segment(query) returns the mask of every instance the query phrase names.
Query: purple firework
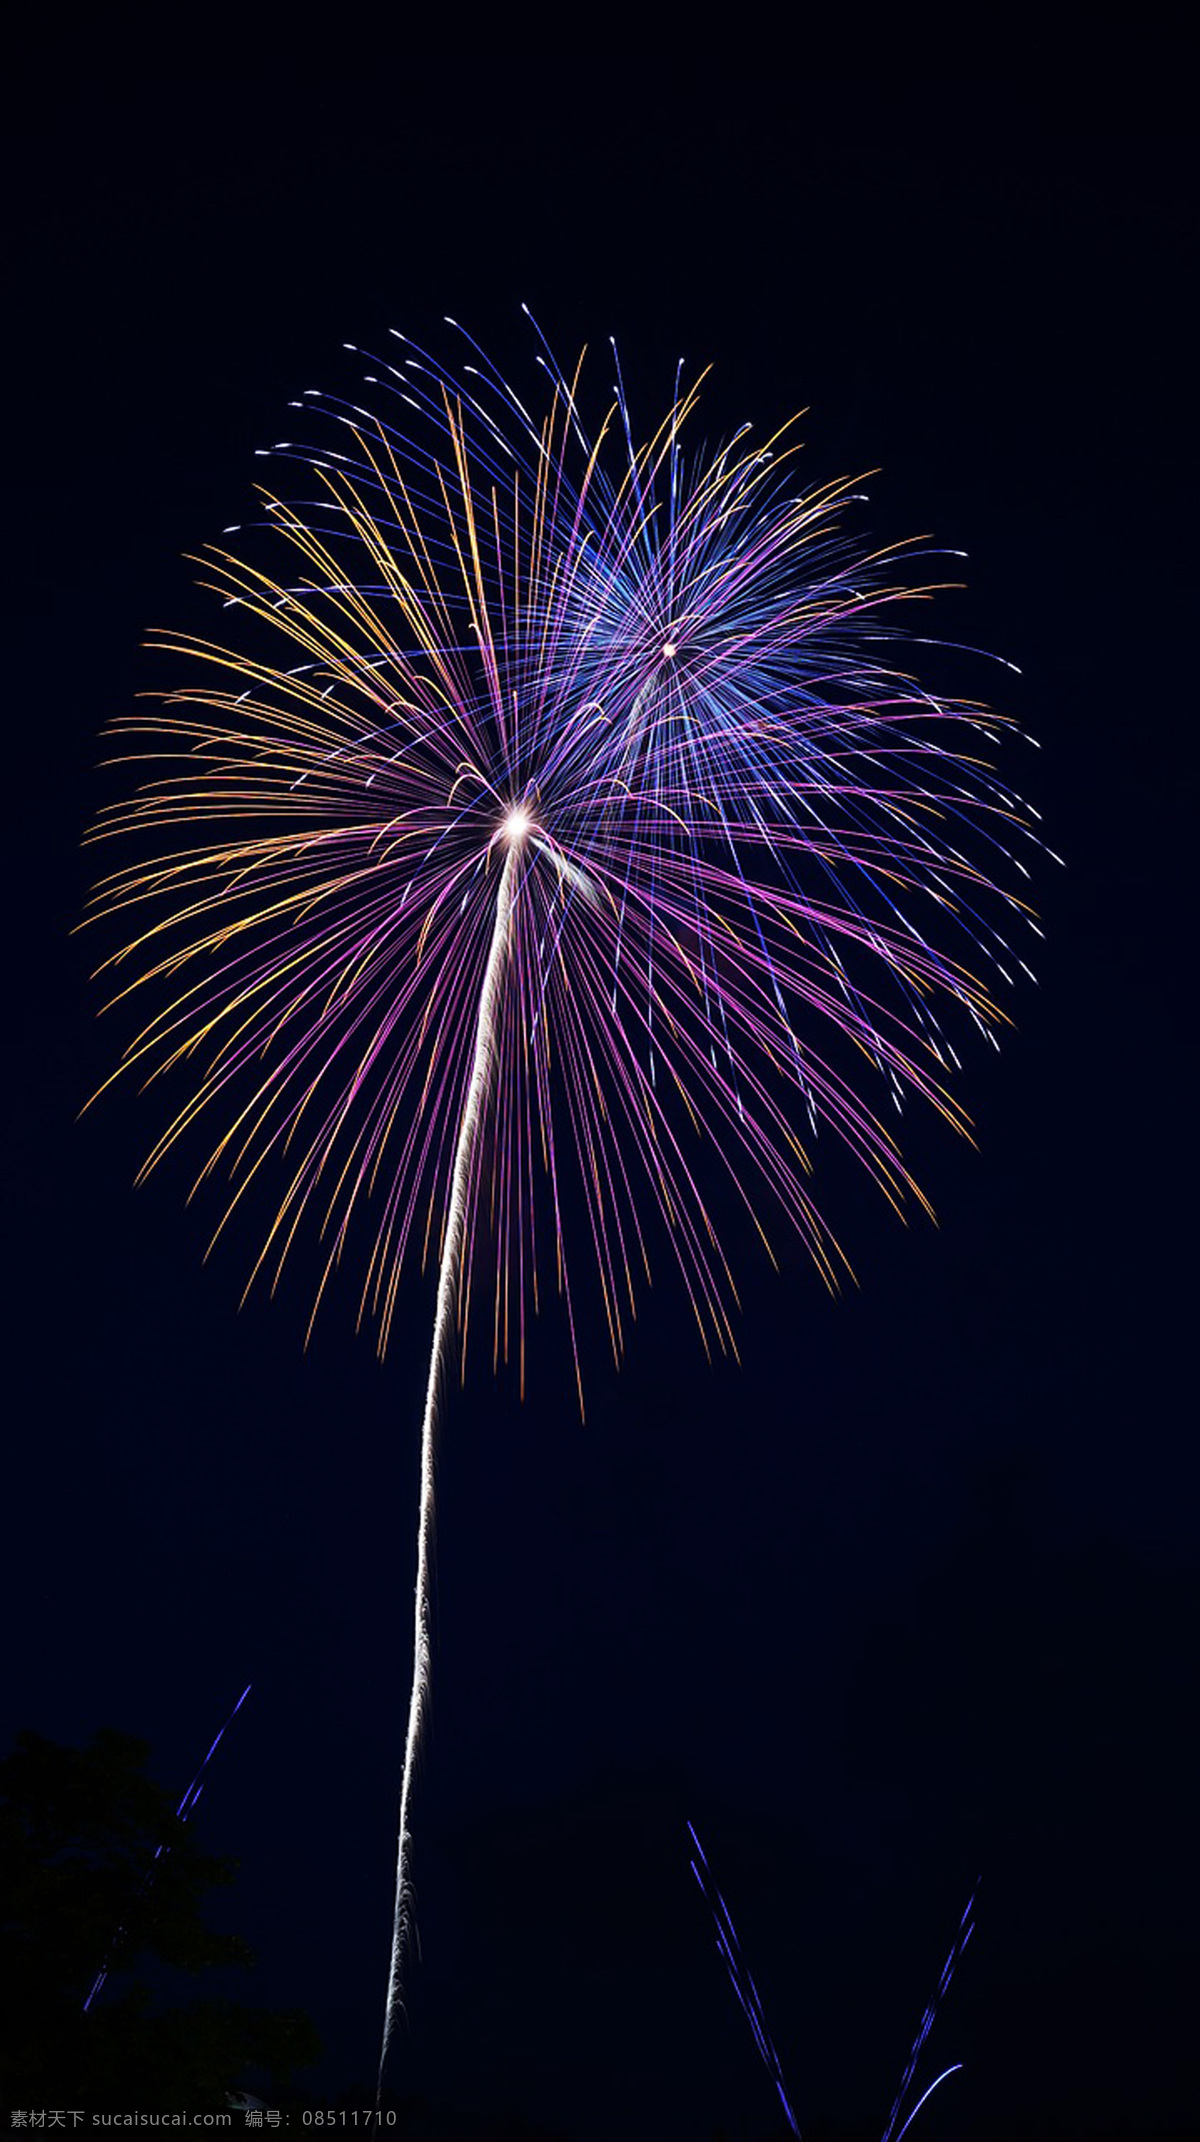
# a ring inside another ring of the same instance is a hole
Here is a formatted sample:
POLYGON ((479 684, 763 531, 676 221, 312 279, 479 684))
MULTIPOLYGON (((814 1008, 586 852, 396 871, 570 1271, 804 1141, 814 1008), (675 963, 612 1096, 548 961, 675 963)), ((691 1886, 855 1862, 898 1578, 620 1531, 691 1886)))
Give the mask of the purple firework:
POLYGON ((966 1130, 952 1087, 955 1028, 999 1024, 995 985, 1023 962, 1008 936, 1037 926, 1014 885, 1029 874, 1014 849, 1037 832, 992 760, 1001 722, 978 704, 940 698, 884 659, 894 607, 932 594, 908 545, 865 551, 846 531, 853 485, 796 486, 794 423, 757 445, 746 427, 715 453, 690 446, 700 385, 681 382, 658 429, 638 444, 620 376, 593 429, 583 414, 582 362, 569 379, 544 350, 536 415, 475 346, 456 375, 398 336, 389 361, 368 360, 369 405, 311 394, 298 403, 327 443, 271 450, 303 471, 304 497, 260 491, 261 517, 239 549, 212 545, 200 562, 229 613, 227 640, 154 635, 192 674, 113 727, 123 756, 149 759, 140 787, 101 816, 93 839, 133 838, 137 854, 98 884, 94 911, 123 925, 115 998, 148 1006, 114 1076, 176 1077, 179 1099, 142 1172, 182 1141, 207 1140, 199 1176, 229 1179, 218 1235, 251 1186, 271 1182, 274 1208, 254 1269, 273 1283, 306 1225, 323 1245, 313 1311, 353 1238, 364 1243, 360 1303, 386 1347, 406 1253, 436 1262, 439 1286, 425 1411, 415 1642, 387 2029, 397 2008, 407 1921, 407 1805, 428 1669, 427 1579, 438 1390, 476 1294, 485 1294, 494 1355, 525 1360, 527 1322, 549 1265, 576 1335, 568 1213, 589 1246, 615 1356, 657 1233, 673 1250, 706 1345, 733 1346, 736 1292, 703 1183, 722 1172, 767 1249, 779 1223, 799 1231, 831 1288, 848 1266, 810 1188, 819 1127, 843 1140, 898 1209, 922 1198, 886 1118, 914 1093, 966 1130))

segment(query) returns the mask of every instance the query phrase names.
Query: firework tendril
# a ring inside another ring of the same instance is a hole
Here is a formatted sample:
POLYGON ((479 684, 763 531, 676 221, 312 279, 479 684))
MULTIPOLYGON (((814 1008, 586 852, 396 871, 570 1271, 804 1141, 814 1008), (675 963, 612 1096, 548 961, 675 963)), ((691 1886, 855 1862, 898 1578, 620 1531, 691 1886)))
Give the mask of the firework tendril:
POLYGON ((969 1135, 952 1083, 963 1020, 995 1039, 998 987, 1023 960, 1009 937, 1037 925, 1015 888, 1036 826, 993 763, 1001 721, 977 703, 941 698, 885 659, 894 607, 934 593, 911 545, 867 550, 844 531, 854 483, 797 486, 795 420, 760 446, 745 427, 715 453, 692 445, 700 384, 677 383, 666 417, 639 445, 621 378, 589 430, 581 364, 568 379, 542 342, 536 416, 471 340, 457 375, 397 336, 388 360, 366 359, 369 405, 312 393, 297 403, 325 444, 271 448, 276 464, 302 470, 303 495, 262 488, 256 522, 202 555, 203 578, 231 613, 225 641, 159 631, 154 643, 191 673, 112 728, 140 783, 101 815, 91 839, 133 851, 97 885, 92 910, 124 938, 104 964, 118 1004, 147 1006, 114 1076, 175 1085, 176 1103, 141 1172, 202 1139, 197 1177, 228 1180, 216 1236, 263 1185, 272 1199, 252 1275, 275 1283, 305 1227, 319 1246, 312 1315, 351 1242, 362 1243, 358 1310, 387 1348, 406 1256, 437 1265, 437 1308, 423 1435, 416 1634, 385 2046, 399 2005, 408 1914, 408 1799, 428 1671, 428 1552, 439 1392, 456 1335, 464 1350, 473 1295, 486 1297, 494 1361, 515 1359, 524 1390, 527 1332, 548 1268, 565 1305, 583 1408, 573 1261, 588 1242, 612 1351, 619 1360, 656 1234, 673 1252, 706 1348, 735 1349, 736 1288, 722 1244, 741 1210, 769 1253, 777 1228, 798 1231, 831 1289, 850 1266, 809 1191, 818 1129, 842 1139, 898 1211, 925 1202, 885 1118, 915 1094, 969 1135))

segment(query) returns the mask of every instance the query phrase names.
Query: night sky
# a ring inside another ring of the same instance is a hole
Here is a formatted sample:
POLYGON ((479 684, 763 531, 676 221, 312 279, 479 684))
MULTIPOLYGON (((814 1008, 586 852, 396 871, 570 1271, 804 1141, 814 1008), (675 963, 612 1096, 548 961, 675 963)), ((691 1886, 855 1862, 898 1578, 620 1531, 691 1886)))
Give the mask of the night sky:
POLYGON ((527 380, 526 299, 564 360, 615 333, 636 407, 658 420, 680 355, 717 368, 704 402, 710 437, 808 405, 806 478, 878 468, 863 526, 884 540, 926 530, 970 559, 936 626, 1021 668, 973 667, 968 682, 1041 740, 1005 759, 1068 867, 1045 864, 1034 887, 1048 941, 1002 1050, 960 1049, 979 1151, 909 1110, 906 1155, 939 1215, 905 1228, 824 1142, 817 1191, 857 1267, 860 1289, 831 1301, 797 1243, 772 1267, 735 1229, 742 1362, 706 1366, 664 1246, 620 1375, 585 1315, 586 1427, 577 1418, 565 1321, 551 1300, 535 1334, 527 1399, 475 1349, 440 1450, 433 1710, 414 1813, 420 1953, 391 2081, 449 2111, 514 2112, 578 2142, 784 2132, 686 1862, 693 1820, 735 1915, 801 2118, 881 2133, 917 2022, 976 1877, 978 1930, 937 2027, 929 2069, 964 2060, 913 2131, 939 2137, 1197 2133, 1194 1673, 1197 1621, 1189 1161, 1194 676, 1184 571, 1195 502, 1183 59, 1159 27, 1073 53, 947 51, 809 56, 743 20, 735 48, 650 53, 608 16, 481 49, 461 23, 380 37, 354 9, 275 41, 198 13, 169 49, 129 30, 26 33, 7 120, 19 296, 7 332, 7 847, 19 863, 6 909, 10 1178, 4 1724, 78 1742, 108 1724, 149 1740, 156 1777, 179 1792, 245 1682, 254 1691, 215 1763, 197 1823, 242 1871, 218 1911, 258 1952, 248 1997, 311 2011, 328 2049, 314 2093, 373 2082, 389 1943, 395 1813, 409 1672, 418 1430, 434 1284, 413 1273, 386 1365, 355 1331, 349 1280, 302 1348, 314 1266, 237 1310, 265 1202, 202 1264, 217 1206, 185 1207, 186 1164, 131 1188, 161 1115, 132 1091, 75 1120, 116 1059, 78 922, 90 872, 79 839, 102 798, 100 726, 152 683, 145 629, 213 624, 182 557, 236 519, 299 390, 347 381, 341 343, 377 344, 393 324, 449 355, 446 312, 527 380))

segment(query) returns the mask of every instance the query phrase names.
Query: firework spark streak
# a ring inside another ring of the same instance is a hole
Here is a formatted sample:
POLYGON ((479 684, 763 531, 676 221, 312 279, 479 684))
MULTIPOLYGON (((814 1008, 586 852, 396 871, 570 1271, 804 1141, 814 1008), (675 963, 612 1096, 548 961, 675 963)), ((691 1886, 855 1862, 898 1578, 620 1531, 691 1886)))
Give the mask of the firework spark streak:
MULTIPOLYGON (((786 2090, 782 2065, 769 2033, 759 1993, 744 1959, 734 1924, 693 1825, 689 1821, 686 1827, 698 1858, 688 1863, 712 1915, 718 1949, 760 2055, 775 2086, 791 2132, 799 2139, 800 2129, 786 2090)), ((939 2073, 921 2095, 898 2130, 896 2126, 913 2083, 921 2055, 955 1971, 974 1930, 975 1887, 965 1909, 933 1999, 925 2009, 881 2142, 901 2142, 932 2093, 951 2075, 962 2071, 962 2062, 952 2063, 939 2073)))
MULTIPOLYGON (((176 1809, 176 1820, 186 1822, 196 1806, 203 1790, 204 1773, 223 1738, 251 1692, 251 1684, 247 1684, 213 1740, 203 1760, 176 1809)), ((83 2013, 88 2013, 107 1980, 115 1951, 126 1929, 122 1925, 114 1934, 100 1969, 83 2004, 83 2013)), ((164 1841, 156 1848, 140 1892, 143 1897, 150 1889, 160 1862, 169 1852, 170 1846, 164 1841)))
POLYGON ((921 2054, 958 1965, 974 1931, 974 1909, 978 1883, 964 1910, 954 1942, 944 1965, 935 1994, 923 2014, 883 2137, 881 2142, 900 2142, 928 2097, 949 2074, 959 2071, 961 2064, 945 2069, 926 2089, 897 2132, 897 2126, 906 2098, 914 2079, 921 2054))
POLYGON ((708 1861, 691 1821, 686 1825, 698 1858, 690 1861, 691 1870, 713 1916, 718 1950, 726 1967, 734 1992, 747 2019, 754 2041, 774 2084, 789 2127, 793 2135, 799 2138, 800 2128, 787 2094, 780 2060, 768 2030, 762 2004, 752 1977, 743 1959, 739 1941, 724 1899, 712 1876, 708 1861))
POLYGON ((244 1213, 273 1292, 306 1225, 321 1248, 312 1314, 356 1240, 365 1245, 358 1311, 388 1346, 406 1257, 437 1267, 437 1305, 423 1432, 414 1676, 406 1751, 387 2031, 394 2020, 408 1921, 409 1795, 429 1672, 428 1570, 438 1389, 482 1292, 495 1364, 514 1359, 524 1392, 528 1330, 549 1272, 563 1302, 583 1405, 573 1255, 587 1246, 615 1360, 650 1274, 652 1234, 672 1253, 706 1347, 735 1350, 736 1290, 723 1241, 741 1229, 773 1255, 772 1229, 798 1232, 830 1289, 850 1266, 809 1190, 819 1129, 841 1141, 898 1211, 927 1202, 903 1162, 890 1115, 915 1095, 968 1134, 952 1084, 964 1024, 995 1040, 998 989, 1026 965, 1013 935, 1038 928, 1016 889, 1037 828, 993 762, 1002 721, 977 702, 946 699, 882 660, 893 605, 926 599, 940 582, 900 569, 912 547, 862 548, 842 527, 858 496, 850 481, 797 490, 792 426, 756 447, 746 426, 716 452, 689 446, 700 384, 681 383, 659 428, 638 445, 621 375, 597 428, 543 342, 539 417, 472 342, 457 377, 398 336, 387 359, 366 359, 367 404, 307 393, 297 405, 327 443, 270 449, 292 492, 264 489, 238 550, 211 545, 200 562, 231 618, 230 642, 159 632, 155 642, 193 674, 112 726, 141 783, 102 813, 91 838, 134 852, 96 886, 92 916, 120 926, 113 1005, 146 1005, 114 1076, 175 1087, 174 1109, 141 1171, 205 1137, 192 1194, 221 1173, 230 1184, 212 1241, 244 1213))

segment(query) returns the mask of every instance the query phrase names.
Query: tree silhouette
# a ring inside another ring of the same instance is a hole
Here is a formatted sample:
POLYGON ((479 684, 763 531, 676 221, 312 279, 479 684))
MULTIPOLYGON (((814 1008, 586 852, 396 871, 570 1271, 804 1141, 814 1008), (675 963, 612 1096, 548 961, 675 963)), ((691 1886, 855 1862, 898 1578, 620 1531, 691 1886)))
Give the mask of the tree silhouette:
POLYGON ((204 1852, 164 1791, 147 1776, 147 1744, 105 1728, 81 1751, 25 1732, 0 1767, 0 1976, 9 1989, 0 2030, 0 2095, 9 2103, 147 2110, 219 2108, 249 2069, 264 2072, 277 2087, 319 2054, 315 2030, 305 2015, 271 2013, 224 2001, 172 2000, 174 1977, 253 1961, 241 1938, 209 1929, 201 1912, 210 1891, 234 1880, 233 1864, 204 1852), (103 1966, 108 1979, 86 2013, 84 2005, 103 1966))

